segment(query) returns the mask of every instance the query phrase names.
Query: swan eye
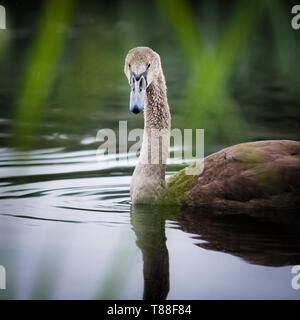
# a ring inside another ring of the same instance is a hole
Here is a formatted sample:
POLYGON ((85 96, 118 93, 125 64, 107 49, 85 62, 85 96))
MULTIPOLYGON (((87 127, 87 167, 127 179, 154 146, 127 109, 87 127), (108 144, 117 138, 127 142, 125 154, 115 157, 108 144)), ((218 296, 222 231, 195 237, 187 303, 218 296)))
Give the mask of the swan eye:
POLYGON ((147 69, 149 69, 151 64, 149 63, 147 67, 147 69))
POLYGON ((128 67, 131 68, 131 64, 129 64, 128 67))

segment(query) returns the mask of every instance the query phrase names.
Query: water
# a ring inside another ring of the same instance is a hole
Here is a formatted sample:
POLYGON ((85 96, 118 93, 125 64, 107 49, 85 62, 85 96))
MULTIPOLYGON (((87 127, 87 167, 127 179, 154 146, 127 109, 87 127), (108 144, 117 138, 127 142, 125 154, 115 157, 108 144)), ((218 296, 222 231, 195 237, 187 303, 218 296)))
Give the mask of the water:
POLYGON ((96 161, 95 150, 71 152, 65 152, 60 148, 24 152, 1 149, 0 244, 1 264, 7 269, 7 289, 0 291, 1 299, 11 298, 16 299, 98 299, 136 299, 157 297, 171 299, 269 299, 299 299, 299 292, 291 287, 291 266, 300 263, 300 238, 299 234, 300 220, 294 212, 265 212, 246 214, 242 212, 229 211, 225 215, 219 210, 197 209, 182 209, 175 207, 131 206, 129 190, 131 168, 120 167, 108 173, 103 163, 96 161))
MULTIPOLYGON (((146 9, 137 3, 110 5, 84 5, 78 10, 72 27, 61 24, 59 30, 68 30, 61 59, 53 67, 55 71, 54 81, 45 100, 40 101, 43 115, 34 122, 26 111, 18 126, 26 129, 28 149, 18 148, 13 144, 18 111, 17 103, 22 82, 26 77, 26 66, 31 70, 35 65, 25 54, 35 39, 40 7, 34 11, 24 5, 15 3, 8 12, 15 18, 10 21, 7 50, 0 58, 0 264, 6 268, 6 290, 0 290, 0 299, 228 299, 300 299, 300 291, 292 288, 292 266, 300 264, 300 216, 292 210, 252 212, 244 211, 146 206, 133 207, 130 200, 129 187, 134 164, 125 163, 124 154, 118 163, 109 163, 104 157, 96 159, 96 151, 100 144, 95 141, 97 130, 104 128, 118 128, 118 120, 128 120, 129 129, 143 126, 142 117, 131 116, 128 110, 129 86, 122 72, 124 56, 132 46, 144 44, 154 47, 161 55, 168 86, 168 97, 172 114, 176 116, 183 106, 189 77, 193 78, 185 64, 182 48, 157 11, 149 3, 146 9), (27 129, 32 125, 35 131, 27 129)), ((289 74, 280 71, 269 36, 259 32, 257 38, 240 57, 225 91, 232 93, 232 100, 241 112, 240 121, 247 120, 251 130, 246 140, 282 138, 287 139, 299 139, 299 96, 290 92, 289 74)), ((208 128, 205 153, 209 154, 229 144, 244 141, 242 130, 234 136, 235 141, 227 141, 222 134, 226 128, 218 134, 208 128)), ((221 126, 224 114, 215 113, 211 105, 211 115, 201 125, 221 126)), ((204 114, 195 107, 189 109, 193 119, 204 114)), ((169 164, 167 176, 183 166, 169 164)), ((206 30, 214 32, 211 22, 206 30)), ((292 69, 292 79, 297 72, 292 69)))

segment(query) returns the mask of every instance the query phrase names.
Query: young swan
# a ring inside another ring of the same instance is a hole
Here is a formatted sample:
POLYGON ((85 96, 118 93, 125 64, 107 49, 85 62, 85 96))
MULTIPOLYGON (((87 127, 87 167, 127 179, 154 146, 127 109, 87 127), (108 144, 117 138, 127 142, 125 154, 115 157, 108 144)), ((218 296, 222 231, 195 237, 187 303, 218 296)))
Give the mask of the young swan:
POLYGON ((125 61, 124 71, 127 77, 131 87, 130 102, 130 111, 134 113, 140 113, 144 108, 144 135, 139 160, 133 174, 130 188, 132 203, 153 203, 158 197, 165 182, 165 175, 169 144, 170 132, 170 124, 171 118, 167 99, 165 79, 163 73, 161 65, 160 56, 150 48, 144 47, 138 47, 129 51, 125 61))
MULTIPOLYGON (((145 47, 138 47, 129 51, 125 61, 124 71, 131 86, 130 103, 130 111, 137 114, 144 109, 144 136, 139 161, 133 173, 130 190, 133 204, 144 203, 151 204, 156 203, 198 206, 235 207, 246 208, 257 208, 289 206, 293 203, 300 203, 300 142, 287 140, 276 140, 252 142, 235 145, 210 155, 204 159, 204 171, 198 175, 188 175, 186 169, 181 170, 168 179, 165 185, 165 176, 170 134, 170 123, 171 119, 167 99, 166 86, 159 55, 149 48, 145 47)), ((196 167, 201 160, 194 163, 191 167, 196 167)))

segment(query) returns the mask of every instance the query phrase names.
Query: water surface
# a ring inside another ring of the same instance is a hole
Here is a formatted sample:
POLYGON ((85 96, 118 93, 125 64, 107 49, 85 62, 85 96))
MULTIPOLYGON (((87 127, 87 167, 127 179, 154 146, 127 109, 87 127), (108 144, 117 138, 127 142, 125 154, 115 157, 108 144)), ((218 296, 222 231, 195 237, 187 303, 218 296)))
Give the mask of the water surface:
POLYGON ((95 150, 80 152, 64 152, 60 149, 37 150, 33 152, 15 152, 3 148, 1 155, 0 238, 1 264, 7 269, 7 290, 1 290, 1 299, 66 299, 142 299, 160 298, 175 299, 299 299, 299 292, 291 288, 291 266, 300 263, 300 217, 294 212, 252 212, 181 208, 175 207, 131 206, 129 193, 130 173, 131 168, 117 167, 110 171, 98 169, 102 165, 95 159, 95 150))

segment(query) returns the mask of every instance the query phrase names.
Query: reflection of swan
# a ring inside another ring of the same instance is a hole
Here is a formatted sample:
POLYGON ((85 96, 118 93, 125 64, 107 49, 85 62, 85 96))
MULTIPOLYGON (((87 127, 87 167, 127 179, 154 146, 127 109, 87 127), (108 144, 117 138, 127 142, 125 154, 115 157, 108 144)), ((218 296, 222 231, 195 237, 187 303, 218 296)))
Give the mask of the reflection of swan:
POLYGON ((159 55, 149 48, 145 47, 138 47, 129 51, 126 58, 124 71, 131 85, 130 109, 134 114, 143 110, 145 101, 144 118, 145 122, 143 143, 139 160, 134 172, 131 185, 131 196, 133 203, 149 203, 158 202, 193 205, 242 207, 248 208, 259 207, 275 207, 288 205, 293 201, 300 201, 300 142, 286 140, 253 142, 233 146, 220 151, 205 158, 205 165, 203 173, 199 175, 187 175, 185 169, 180 171, 173 176, 169 178, 165 188, 165 175, 170 133, 170 115, 166 92, 166 86, 159 55))
POLYGON ((285 216, 274 210, 262 211, 249 211, 247 215, 240 213, 242 209, 230 210, 211 208, 181 208, 177 206, 149 206, 137 205, 131 207, 131 222, 137 238, 137 245, 142 250, 144 265, 144 293, 143 298, 149 300, 165 299, 169 291, 169 257, 166 245, 165 226, 165 220, 176 220, 177 228, 191 234, 196 241, 196 245, 204 249, 217 251, 239 257, 249 263, 264 266, 271 266, 275 267, 300 264, 300 217, 294 212, 285 210, 285 216))
POLYGON ((158 207, 154 210, 148 207, 143 206, 131 207, 131 222, 137 238, 137 245, 142 251, 144 266, 144 291, 143 298, 146 300, 162 300, 166 298, 169 291, 169 260, 168 251, 166 246, 165 225, 165 219, 158 207))
POLYGON ((203 208, 186 208, 182 212, 178 221, 181 229, 186 232, 199 235, 192 238, 203 240, 195 245, 206 249, 228 253, 239 257, 252 264, 267 266, 274 266, 295 265, 300 264, 300 220, 297 213, 285 210, 284 216, 277 211, 269 210, 265 212, 258 212, 252 211, 245 215, 241 211, 203 208))

